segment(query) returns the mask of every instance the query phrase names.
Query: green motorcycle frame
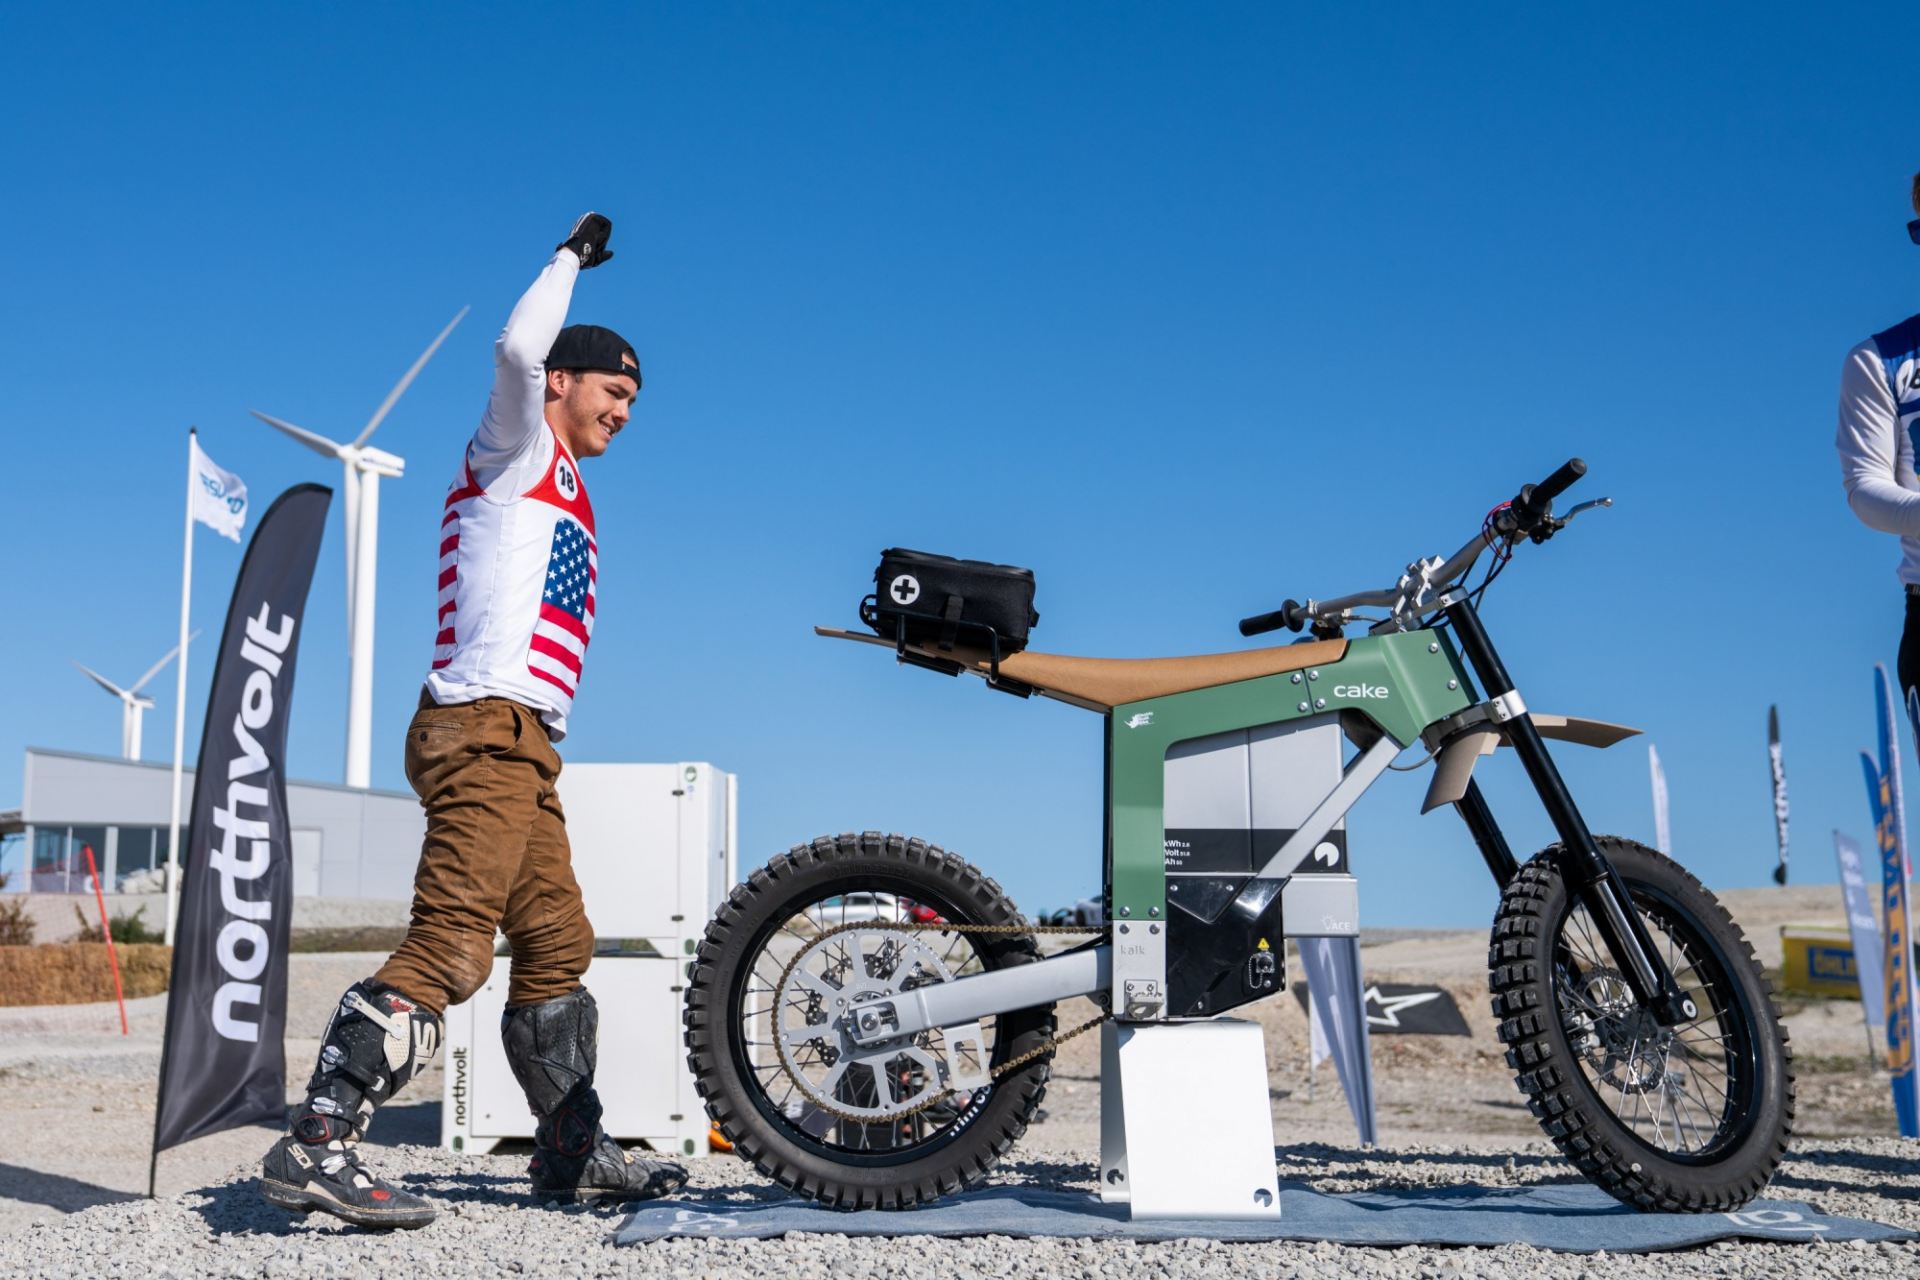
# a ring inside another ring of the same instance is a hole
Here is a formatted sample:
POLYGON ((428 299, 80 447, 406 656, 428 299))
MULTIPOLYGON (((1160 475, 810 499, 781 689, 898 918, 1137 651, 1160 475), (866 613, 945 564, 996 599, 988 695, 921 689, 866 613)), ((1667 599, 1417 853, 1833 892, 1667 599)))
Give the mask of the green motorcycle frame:
POLYGON ((978 1180, 1023 1129, 1039 1105, 1053 1004, 1083 995, 1122 1025, 1208 1019, 1281 990, 1284 938, 1358 936, 1358 885, 1347 864, 1345 816, 1404 752, 1424 746, 1434 767, 1423 811, 1452 806, 1464 821, 1501 893, 1489 952, 1490 990, 1509 1064, 1539 1123, 1586 1176, 1623 1201, 1648 1210, 1728 1211, 1759 1193, 1784 1157, 1793 1114, 1791 1059, 1765 977, 1738 927, 1699 882, 1655 850, 1591 832, 1546 747, 1546 738, 1607 747, 1635 730, 1530 711, 1483 626, 1477 601, 1520 542, 1545 543, 1590 503, 1556 519, 1551 502, 1585 471, 1577 459, 1497 509, 1453 558, 1413 562, 1395 586, 1243 619, 1241 634, 1312 628, 1312 641, 1209 657, 1123 661, 959 648, 823 627, 818 634, 887 648, 908 665, 982 677, 1001 692, 1068 702, 1105 718, 1104 937, 1043 957, 1012 905, 979 870, 925 843, 871 833, 820 838, 768 863, 716 915, 689 976, 688 1063, 720 1129, 770 1176, 833 1203, 907 1208, 978 1180), (1513 854, 1473 776, 1478 759, 1504 745, 1519 759, 1560 839, 1523 865, 1513 854), (952 972, 926 947, 937 923, 845 923, 849 899, 938 903, 983 946, 984 964, 952 972), (1478 558, 1491 549, 1495 564, 1475 590, 1463 585, 1478 558), (982 1027, 1011 1018, 992 1050, 982 1027), (873 1077, 848 1094, 850 1065, 873 1077), (1356 620, 1375 623, 1365 636, 1344 634, 1356 620), (842 903, 837 929, 821 907, 842 903))

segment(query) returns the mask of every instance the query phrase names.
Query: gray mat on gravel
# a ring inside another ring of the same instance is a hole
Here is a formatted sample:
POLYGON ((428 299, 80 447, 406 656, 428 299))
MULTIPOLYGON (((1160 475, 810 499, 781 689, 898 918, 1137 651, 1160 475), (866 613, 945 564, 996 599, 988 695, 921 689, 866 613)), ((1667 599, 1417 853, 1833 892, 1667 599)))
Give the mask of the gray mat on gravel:
POLYGON ((1786 1242, 1920 1240, 1920 1234, 1864 1220, 1826 1215, 1799 1201, 1760 1200, 1733 1214, 1639 1214, 1595 1188, 1581 1185, 1516 1188, 1428 1188, 1329 1195, 1298 1185, 1281 1185, 1282 1217, 1276 1222, 1132 1222, 1124 1206, 1105 1206, 1087 1193, 1004 1186, 956 1196, 910 1212, 838 1211, 810 1201, 716 1202, 666 1201, 641 1206, 617 1228, 612 1241, 625 1246, 681 1236, 760 1240, 798 1232, 855 1236, 1053 1237, 1155 1241, 1200 1238, 1234 1241, 1299 1240, 1381 1247, 1417 1245, 1494 1246, 1516 1242, 1563 1253, 1648 1252, 1692 1247, 1723 1239, 1754 1239, 1786 1242))

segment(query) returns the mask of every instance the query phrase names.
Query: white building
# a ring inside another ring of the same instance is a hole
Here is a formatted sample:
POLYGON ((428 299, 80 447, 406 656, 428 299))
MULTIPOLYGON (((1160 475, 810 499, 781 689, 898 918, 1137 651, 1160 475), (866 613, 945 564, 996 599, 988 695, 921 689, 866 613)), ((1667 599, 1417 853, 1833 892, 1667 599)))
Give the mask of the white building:
MULTIPOLYGON (((166 863, 171 812, 171 766, 33 747, 26 752, 21 809, 0 814, 0 870, 10 875, 9 892, 76 893, 88 891, 83 845, 92 848, 105 887, 114 892, 128 875, 166 863)), ((409 900, 425 827, 424 811, 412 792, 366 790, 325 783, 290 781, 287 786, 295 897, 409 900)), ((195 772, 185 771, 182 794, 183 841, 195 772)))

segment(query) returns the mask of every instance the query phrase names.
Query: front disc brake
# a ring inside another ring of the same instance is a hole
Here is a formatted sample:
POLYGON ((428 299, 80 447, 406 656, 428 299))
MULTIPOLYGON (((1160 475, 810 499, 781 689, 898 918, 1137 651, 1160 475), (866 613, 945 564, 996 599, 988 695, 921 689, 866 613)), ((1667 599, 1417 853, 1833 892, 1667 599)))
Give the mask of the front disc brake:
POLYGON ((1659 1089, 1668 1078, 1674 1035, 1639 1008, 1624 975, 1609 967, 1600 966, 1576 970, 1570 966, 1563 970, 1563 1023, 1576 1050, 1585 1058, 1597 1079, 1625 1094, 1639 1094, 1659 1089))

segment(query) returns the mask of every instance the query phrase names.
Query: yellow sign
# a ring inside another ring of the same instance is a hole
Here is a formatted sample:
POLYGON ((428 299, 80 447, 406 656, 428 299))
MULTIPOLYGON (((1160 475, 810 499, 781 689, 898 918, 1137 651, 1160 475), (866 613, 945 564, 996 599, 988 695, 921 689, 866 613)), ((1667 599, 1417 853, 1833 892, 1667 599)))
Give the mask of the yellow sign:
POLYGON ((1788 925, 1782 927, 1783 985, 1787 990, 1805 994, 1856 1000, 1860 998, 1856 961, 1849 931, 1843 927, 1788 925))

